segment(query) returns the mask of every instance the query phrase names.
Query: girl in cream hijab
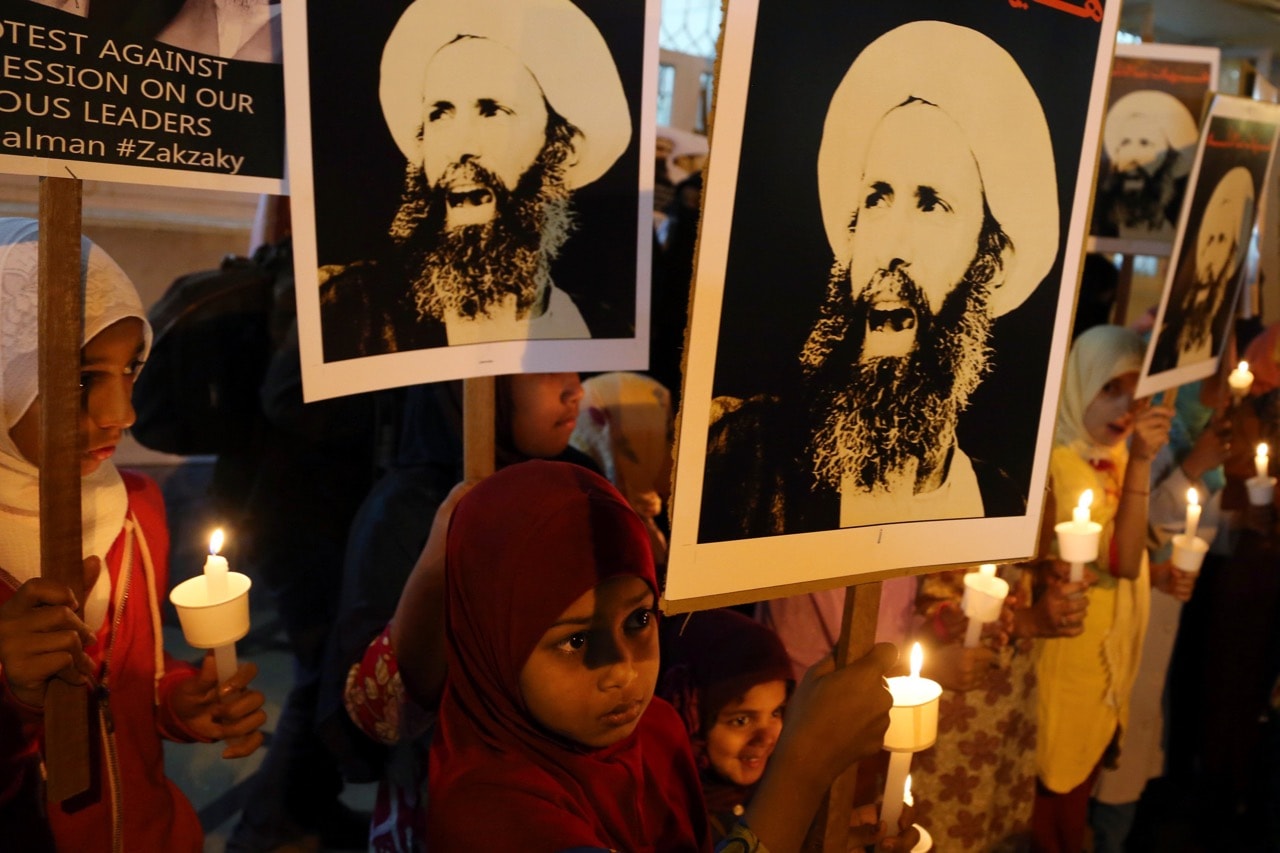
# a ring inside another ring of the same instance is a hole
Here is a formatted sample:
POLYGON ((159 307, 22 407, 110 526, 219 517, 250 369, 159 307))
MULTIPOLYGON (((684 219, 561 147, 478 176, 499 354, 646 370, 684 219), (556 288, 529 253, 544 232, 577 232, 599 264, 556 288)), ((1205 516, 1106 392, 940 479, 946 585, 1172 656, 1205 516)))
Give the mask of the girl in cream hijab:
MULTIPOLYGON (((1133 399, 1145 347, 1135 332, 1116 326, 1096 326, 1079 335, 1069 354, 1050 463, 1055 522, 1067 520, 1084 490, 1093 490, 1092 520, 1103 525, 1095 581, 1085 594, 1089 603, 1076 636, 1039 640, 1038 681, 1037 791, 1033 817, 1034 848, 1049 851, 1083 849, 1089 797, 1100 765, 1127 721, 1130 692, 1141 654, 1149 607, 1149 579, 1145 548, 1151 460, 1167 440, 1172 410, 1133 399)), ((1050 583, 1061 583, 1066 564, 1056 561, 1050 583)))
POLYGON ((168 535, 159 488, 143 476, 118 471, 110 459, 132 420, 131 387, 150 347, 151 333, 137 293, 126 275, 98 246, 82 238, 81 286, 84 296, 79 443, 86 592, 82 619, 78 602, 68 587, 40 576, 39 460, 41 438, 37 367, 38 227, 31 219, 0 219, 0 482, 0 780, 0 818, 6 849, 201 851, 200 820, 182 793, 165 776, 161 739, 191 742, 228 739, 224 757, 247 756, 261 741, 263 694, 245 689, 257 670, 249 663, 219 687, 211 653, 200 670, 168 657, 163 651, 159 598, 167 588, 168 535), (54 678, 89 688, 93 787, 101 794, 92 802, 44 803, 42 754, 45 690, 54 678))

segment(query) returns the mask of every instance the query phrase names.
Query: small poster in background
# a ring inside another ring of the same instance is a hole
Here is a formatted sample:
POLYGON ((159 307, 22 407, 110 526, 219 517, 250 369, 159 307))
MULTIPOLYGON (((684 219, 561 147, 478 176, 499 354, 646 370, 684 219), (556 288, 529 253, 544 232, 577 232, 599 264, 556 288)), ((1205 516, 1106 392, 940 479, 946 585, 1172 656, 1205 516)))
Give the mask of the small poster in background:
POLYGON ((1091 251, 1166 256, 1170 255, 1198 142, 1200 122, 1209 96, 1217 90, 1220 56, 1218 48, 1159 44, 1121 44, 1115 49, 1091 228, 1091 251))
POLYGON ((659 2, 619 3, 614 0, 404 0, 362 8, 358 26, 352 26, 347 3, 313 0, 285 8, 287 71, 293 228, 300 342, 305 394, 312 399, 423 382, 531 371, 642 369, 647 365, 659 2))
POLYGON ((278 5, 259 0, 229 5, 223 19, 197 14, 195 4, 38 2, 34 0, 3 0, 0 23, 0 172, 270 194, 284 193, 284 106, 278 5))
POLYGON ((1280 106, 1232 96, 1217 95, 1212 102, 1199 143, 1182 219, 1185 224, 1175 243, 1155 327, 1136 391, 1140 397, 1213 375, 1223 352, 1244 274, 1247 256, 1280 131, 1280 106))
POLYGON ((887 0, 850 4, 837 15, 817 6, 762 0, 728 5, 700 240, 679 438, 665 604, 687 609, 857 582, 932 566, 1020 559, 1034 552, 1096 158, 1119 3, 956 3, 949 0, 887 0))

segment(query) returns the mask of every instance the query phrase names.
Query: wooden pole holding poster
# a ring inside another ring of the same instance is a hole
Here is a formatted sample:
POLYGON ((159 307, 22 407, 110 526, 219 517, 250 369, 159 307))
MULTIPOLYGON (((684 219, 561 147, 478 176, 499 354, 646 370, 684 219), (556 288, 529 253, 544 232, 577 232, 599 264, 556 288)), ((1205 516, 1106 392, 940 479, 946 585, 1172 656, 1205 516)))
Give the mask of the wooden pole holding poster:
MULTIPOLYGON (((840 637, 834 651, 836 668, 843 667, 869 653, 874 645, 881 591, 881 582, 874 582, 847 587, 840 637)), ((849 820, 854 804, 858 764, 853 764, 833 783, 811 826, 804 850, 827 853, 844 853, 848 847, 849 820)))
POLYGON ((490 376, 463 379, 463 426, 464 460, 463 471, 464 479, 477 479, 485 477, 494 472, 496 451, 495 434, 496 403, 495 398, 495 378, 490 376))
MULTIPOLYGON (((81 395, 79 381, 83 327, 83 295, 81 291, 81 182, 75 178, 41 178, 39 194, 38 357, 40 413, 39 496, 41 576, 70 587, 78 602, 84 601, 81 523, 79 428, 81 395)), ((55 678, 50 681, 44 704, 45 757, 48 802, 61 802, 90 788, 88 689, 55 678)))

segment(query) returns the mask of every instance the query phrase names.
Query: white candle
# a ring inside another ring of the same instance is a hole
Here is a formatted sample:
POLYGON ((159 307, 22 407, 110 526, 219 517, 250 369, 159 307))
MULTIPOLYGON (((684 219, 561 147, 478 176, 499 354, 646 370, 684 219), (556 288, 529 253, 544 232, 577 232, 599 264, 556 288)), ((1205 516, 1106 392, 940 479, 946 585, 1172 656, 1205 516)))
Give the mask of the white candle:
POLYGON ((1087 533, 1089 524, 1091 520, 1090 509, 1093 497, 1092 489, 1086 489, 1081 495, 1077 505, 1073 510, 1073 524, 1079 533, 1087 533))
POLYGON ((1189 539, 1194 539, 1196 535, 1201 513, 1201 507, 1199 503, 1198 494, 1195 488, 1189 488, 1187 492, 1186 528, 1185 533, 1189 539))
POLYGON ((1236 368, 1228 375, 1228 385, 1233 396, 1238 400, 1248 394, 1254 379, 1253 375, 1246 361, 1241 361, 1236 368))
POLYGON ((974 648, 978 646, 983 625, 998 619, 1005 599, 1009 591, 1008 583, 995 575, 996 568, 995 564, 985 564, 980 566, 978 571, 969 573, 964 576, 964 593, 962 601, 962 609, 969 620, 964 643, 966 648, 974 648))
MULTIPOLYGON (((210 542, 210 553, 204 565, 204 574, 206 585, 207 603, 211 605, 220 604, 226 601, 231 597, 228 579, 228 561, 219 554, 224 542, 223 529, 217 528, 212 535, 210 542)), ((214 652, 217 675, 219 683, 224 683, 235 674, 238 668, 235 644, 228 644, 215 647, 214 652)))
POLYGON ((228 565, 226 558, 219 555, 224 541, 224 531, 220 528, 215 530, 211 537, 210 544, 210 553, 204 564, 204 574, 209 604, 222 602, 229 597, 229 592, 227 579, 228 565))
POLYGON ((1261 443, 1256 447, 1255 464, 1257 478, 1265 480, 1269 475, 1269 448, 1267 443, 1261 443))

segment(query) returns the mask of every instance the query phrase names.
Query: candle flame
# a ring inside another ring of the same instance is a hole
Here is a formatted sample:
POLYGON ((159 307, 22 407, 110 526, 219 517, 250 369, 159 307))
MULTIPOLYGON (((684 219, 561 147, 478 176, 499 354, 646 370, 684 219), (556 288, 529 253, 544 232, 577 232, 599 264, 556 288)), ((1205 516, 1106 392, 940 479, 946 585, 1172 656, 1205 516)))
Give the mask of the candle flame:
POLYGON ((1093 494, 1092 489, 1086 489, 1081 495, 1078 502, 1078 507, 1083 508, 1090 508, 1093 501, 1093 494))
POLYGON ((1199 505, 1198 491, 1193 487, 1188 489, 1187 494, 1187 501, 1188 505, 1195 506, 1199 505))
POLYGON ((210 540, 210 554, 217 555, 220 551, 224 542, 224 534, 222 529, 218 528, 213 533, 210 540))
POLYGON ((1242 360, 1239 363, 1236 370, 1240 373, 1247 373, 1249 370, 1249 366, 1247 362, 1242 360))
POLYGON ((983 564, 979 566, 979 572, 988 577, 994 577, 996 572, 996 566, 993 564, 983 564))
POLYGON ((923 660, 923 651, 920 643, 917 642, 913 644, 910 654, 910 667, 911 677, 918 678, 921 672, 923 660))
POLYGON ((904 787, 903 801, 906 806, 910 807, 914 806, 913 798, 911 793, 912 785, 911 775, 908 773, 904 787))
POLYGON ((1269 453, 1269 447, 1267 443, 1260 443, 1257 447, 1256 452, 1257 457, 1267 457, 1269 453))

